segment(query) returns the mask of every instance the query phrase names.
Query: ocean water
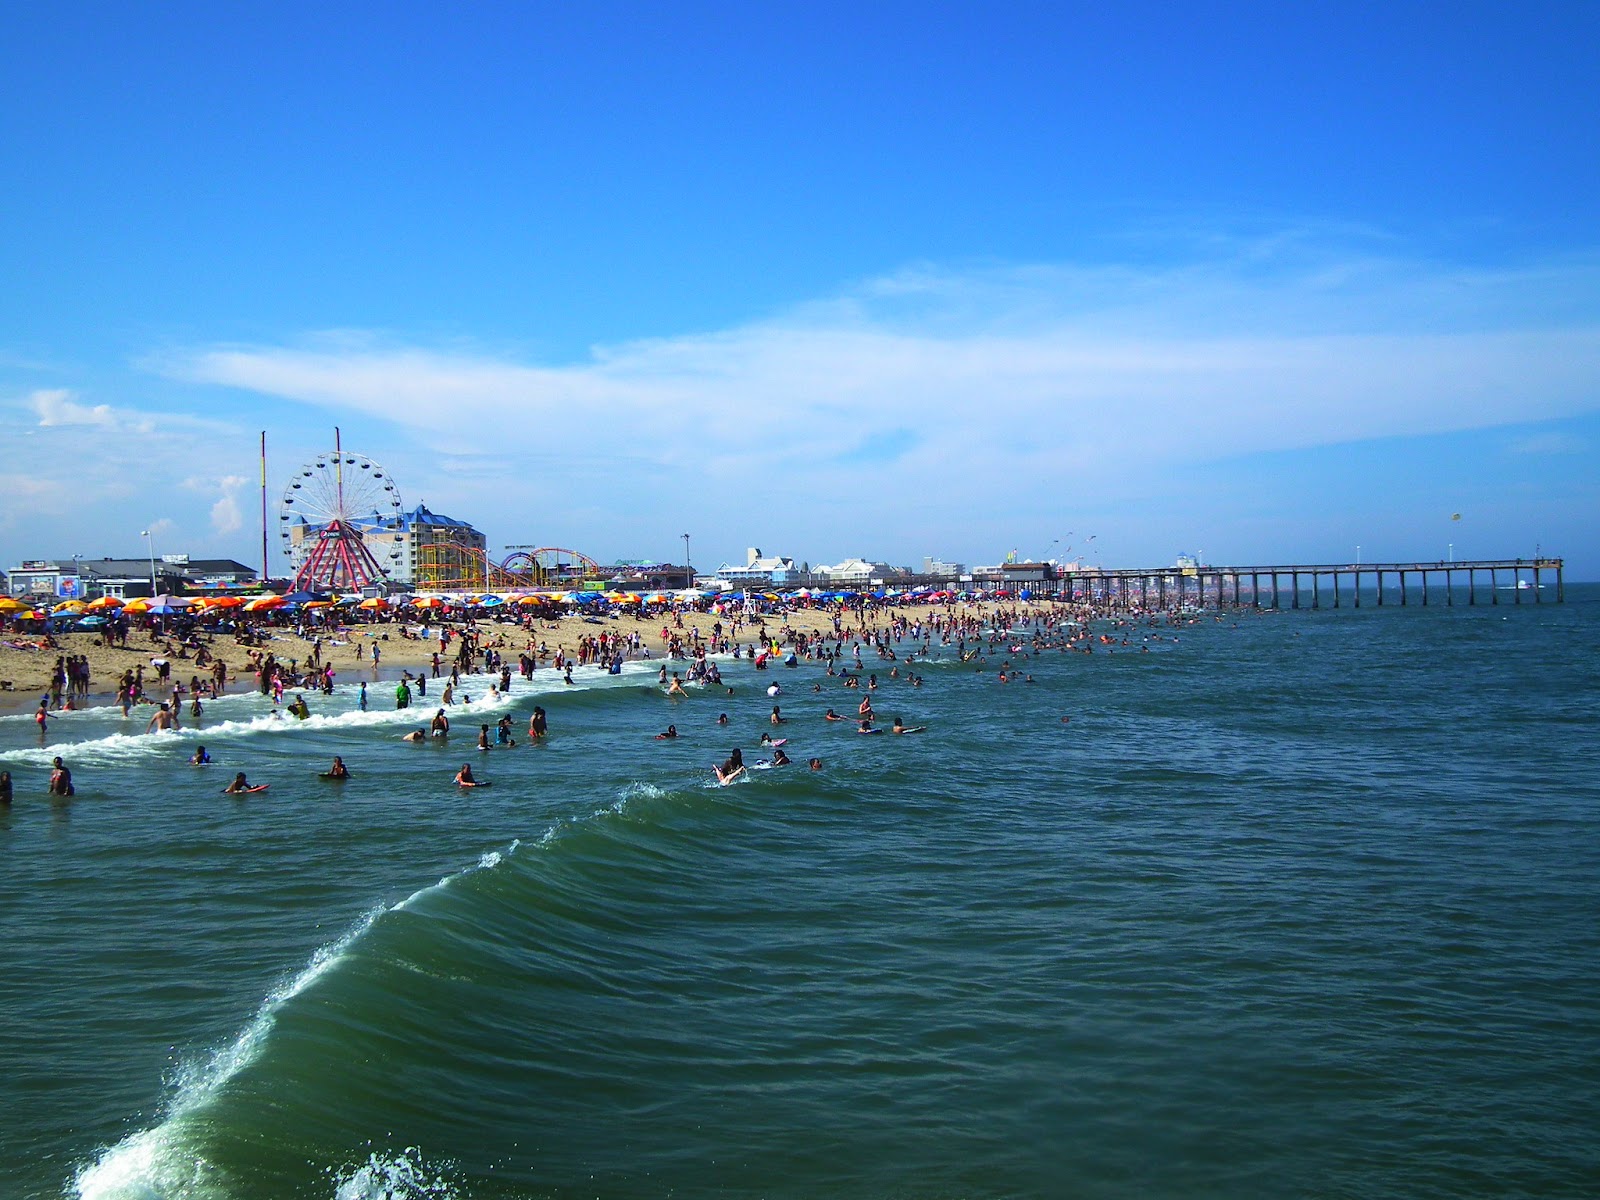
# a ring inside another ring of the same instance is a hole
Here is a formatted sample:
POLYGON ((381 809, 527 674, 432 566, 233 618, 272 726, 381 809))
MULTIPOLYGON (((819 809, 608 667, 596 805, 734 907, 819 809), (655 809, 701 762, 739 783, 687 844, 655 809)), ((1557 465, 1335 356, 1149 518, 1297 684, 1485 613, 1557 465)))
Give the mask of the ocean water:
POLYGON ((146 738, 103 710, 63 717, 42 749, 27 715, 0 718, 0 766, 18 778, 0 836, 0 1197, 108 1200, 739 1197, 931 1200, 965 1197, 1581 1197, 1600 1193, 1600 588, 1571 586, 1567 603, 1224 614, 1109 653, 1011 656, 1035 682, 998 683, 999 663, 928 662, 920 690, 880 674, 878 713, 929 727, 917 737, 864 737, 819 715, 858 700, 811 667, 756 674, 746 661, 725 666, 737 694, 663 698, 648 667, 562 689, 552 671, 502 701, 522 736, 533 703, 549 710, 549 741, 480 755, 464 713, 448 747, 397 740, 432 710, 352 712, 350 695, 312 699, 310 722, 274 721, 265 700, 245 694, 209 706, 203 730, 146 738), (708 767, 737 744, 755 761, 776 679, 795 765, 716 788, 708 767), (60 752, 75 770, 76 798, 44 797, 46 763, 60 752), (248 798, 218 794, 238 769, 272 788, 248 798), (464 793, 450 779, 467 760, 495 786, 464 793), (314 777, 337 752, 355 774, 341 785, 314 777), (185 765, 200 740, 218 765, 185 765))

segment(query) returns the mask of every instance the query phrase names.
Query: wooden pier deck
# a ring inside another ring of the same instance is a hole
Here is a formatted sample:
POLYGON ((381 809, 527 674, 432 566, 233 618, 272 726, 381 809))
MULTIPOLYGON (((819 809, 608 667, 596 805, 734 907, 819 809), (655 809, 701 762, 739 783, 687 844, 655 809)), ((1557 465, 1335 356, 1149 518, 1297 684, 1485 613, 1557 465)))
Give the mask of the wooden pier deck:
POLYGON ((1334 609, 1346 601, 1359 608, 1364 598, 1379 605, 1440 602, 1452 606, 1462 594, 1467 605, 1500 604, 1504 592, 1510 604, 1543 603, 1547 580, 1553 575, 1553 602, 1564 603, 1564 559, 1540 556, 1532 559, 1510 559, 1322 564, 1210 565, 1064 571, 1049 579, 1016 583, 1038 595, 1082 595, 1143 606, 1196 605, 1321 608, 1330 596, 1334 609))

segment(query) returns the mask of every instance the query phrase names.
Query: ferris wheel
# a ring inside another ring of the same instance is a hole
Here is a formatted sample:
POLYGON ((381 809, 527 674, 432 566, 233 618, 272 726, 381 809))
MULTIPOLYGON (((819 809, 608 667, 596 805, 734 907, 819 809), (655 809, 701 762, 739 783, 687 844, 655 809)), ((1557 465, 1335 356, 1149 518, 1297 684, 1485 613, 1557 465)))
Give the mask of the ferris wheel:
POLYGON ((320 455, 294 472, 284 492, 279 515, 283 547, 291 564, 295 565, 294 586, 296 590, 358 590, 388 577, 400 563, 405 526, 401 496, 393 479, 381 465, 366 456, 344 452, 336 429, 334 453, 320 455))

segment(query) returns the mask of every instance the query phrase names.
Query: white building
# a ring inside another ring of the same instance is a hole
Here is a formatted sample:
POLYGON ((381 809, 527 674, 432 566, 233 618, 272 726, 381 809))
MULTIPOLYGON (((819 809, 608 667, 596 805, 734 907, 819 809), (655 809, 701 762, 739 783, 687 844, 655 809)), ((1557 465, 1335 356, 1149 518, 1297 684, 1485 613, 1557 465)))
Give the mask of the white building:
POLYGON ((904 576, 906 572, 901 568, 883 562, 854 557, 832 566, 817 566, 815 574, 832 586, 858 586, 884 582, 904 576))
POLYGON ((796 585, 804 580, 808 573, 805 563, 797 565, 792 558, 780 556, 764 556, 758 547, 747 548, 746 562, 742 565, 722 564, 714 574, 717 580, 730 587, 743 587, 753 585, 796 585))

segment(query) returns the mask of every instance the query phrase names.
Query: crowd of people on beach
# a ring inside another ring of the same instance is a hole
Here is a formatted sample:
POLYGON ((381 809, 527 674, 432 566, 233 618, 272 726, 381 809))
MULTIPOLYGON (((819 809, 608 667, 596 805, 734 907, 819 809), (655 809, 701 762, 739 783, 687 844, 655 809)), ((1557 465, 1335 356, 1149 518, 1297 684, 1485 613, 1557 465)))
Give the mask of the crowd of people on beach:
MULTIPOLYGON (((822 720, 853 723, 859 735, 922 733, 926 727, 896 716, 883 728, 872 698, 892 682, 915 690, 926 683, 918 664, 933 658, 954 659, 980 673, 995 667, 997 683, 1034 682, 1025 660, 1045 652, 1110 653, 1178 639, 1172 628, 1200 619, 1194 612, 1116 609, 1091 601, 909 608, 860 600, 835 605, 819 628, 796 628, 780 605, 776 611, 709 613, 674 610, 660 629, 660 649, 666 655, 656 678, 663 696, 677 700, 698 693, 733 695, 722 671, 730 658, 759 672, 810 665, 823 668, 810 692, 836 687, 863 694, 850 717, 828 708, 822 720)), ((423 670, 402 669, 395 688, 395 709, 407 709, 438 680, 440 704, 427 724, 401 736, 410 743, 450 737, 450 711, 472 704, 471 687, 484 700, 496 701, 511 691, 514 676, 531 681, 540 670, 556 669, 564 684, 575 684, 574 671, 619 673, 624 662, 651 658, 651 649, 638 630, 582 631, 570 652, 563 641, 552 651, 537 616, 508 622, 448 624, 424 617, 419 630, 398 626, 407 641, 437 642, 423 670)), ((185 704, 191 721, 200 724, 204 701, 223 695, 231 677, 227 663, 204 640, 185 638, 181 654, 206 671, 173 683, 170 658, 152 658, 153 682, 142 664, 126 669, 118 680, 115 703, 128 717, 136 704, 152 706, 145 732, 156 735, 183 729, 185 704)), ((271 698, 273 715, 306 720, 312 713, 304 692, 334 694, 336 673, 328 653, 339 643, 313 629, 305 659, 284 658, 239 636, 256 690, 271 698)), ((35 716, 43 745, 52 716, 71 711, 90 694, 87 659, 63 654, 35 716)), ((513 749, 519 744, 510 715, 477 724, 476 749, 513 749)), ((353 655, 376 675, 388 634, 382 631, 356 644, 353 655)), ((782 739, 763 733, 761 767, 783 767, 793 763, 782 739)), ((723 784, 745 777, 749 769, 738 747, 711 769, 723 784)), ((47 790, 53 795, 73 795, 71 770, 56 756, 47 790)), ((537 744, 549 735, 544 707, 534 706, 523 745, 537 744)), ((455 774, 460 787, 489 786, 467 762, 455 774)), ((236 794, 266 790, 240 773, 225 791, 236 794)), ((338 758, 322 778, 348 780, 349 768, 338 758)), ((780 703, 773 703, 768 720, 773 727, 789 724, 780 703)), ((369 706, 368 682, 356 682, 358 710, 369 706)), ((12 793, 7 772, 0 779, 0 803, 12 793)), ((657 740, 676 740, 680 731, 671 723, 657 740)), ((201 746, 191 762, 208 765, 211 756, 201 746)), ((776 680, 765 689, 770 699, 783 693, 776 680)), ((821 769, 821 758, 810 757, 808 767, 821 769)))

